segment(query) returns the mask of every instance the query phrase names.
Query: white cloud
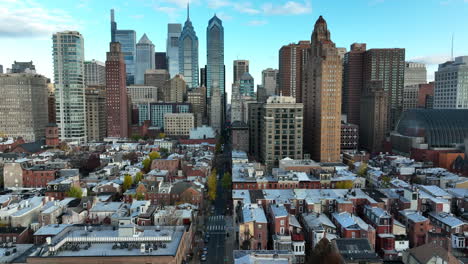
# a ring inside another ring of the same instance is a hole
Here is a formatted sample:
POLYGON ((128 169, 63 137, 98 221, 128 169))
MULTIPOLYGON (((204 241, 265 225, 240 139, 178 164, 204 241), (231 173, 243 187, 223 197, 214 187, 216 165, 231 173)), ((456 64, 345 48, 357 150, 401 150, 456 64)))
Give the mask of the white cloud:
POLYGON ((450 60, 450 56, 449 55, 439 54, 434 54, 436 55, 421 56, 413 57, 410 61, 422 63, 430 65, 440 64, 450 60))
POLYGON ((50 35, 58 31, 67 30, 78 30, 77 21, 74 21, 70 15, 64 11, 59 9, 48 9, 43 7, 34 1, 23 1, 3 0, 0 9, 0 37, 8 38, 29 37, 50 37, 50 35))
POLYGON ((260 13, 260 10, 253 8, 251 3, 250 2, 247 2, 243 3, 234 3, 233 6, 234 9, 241 13, 252 14, 256 14, 260 13))
POLYGON ((188 3, 193 4, 197 4, 200 2, 197 0, 164 0, 159 0, 155 2, 162 2, 168 4, 173 4, 179 7, 184 8, 186 7, 188 3))
POLYGON ((247 24, 247 25, 254 26, 260 26, 264 25, 268 23, 266 20, 250 20, 252 21, 248 21, 247 24))
POLYGON ((270 15, 297 15, 311 13, 312 9, 311 4, 309 0, 302 2, 293 1, 289 1, 281 5, 276 5, 272 3, 266 3, 262 6, 262 10, 265 14, 270 15))
POLYGON ((208 2, 207 3, 209 8, 214 9, 218 9, 222 7, 230 6, 233 4, 230 1, 226 0, 208 0, 208 2))
POLYGON ((224 12, 218 12, 220 13, 216 13, 216 14, 220 19, 224 21, 228 21, 233 19, 233 16, 230 15, 224 12))

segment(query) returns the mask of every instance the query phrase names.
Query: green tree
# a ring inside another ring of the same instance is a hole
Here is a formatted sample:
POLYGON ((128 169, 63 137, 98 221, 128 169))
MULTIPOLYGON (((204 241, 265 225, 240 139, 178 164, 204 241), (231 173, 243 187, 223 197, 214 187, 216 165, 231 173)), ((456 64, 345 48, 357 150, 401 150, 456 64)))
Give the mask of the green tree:
POLYGON ((351 189, 353 186, 353 182, 351 181, 341 181, 336 184, 336 189, 351 189))
POLYGON ((124 192, 130 188, 132 184, 132 176, 127 174, 127 175, 124 176, 123 186, 123 190, 124 192))
POLYGON ((391 179, 389 176, 382 176, 381 181, 381 186, 385 188, 389 187, 391 179))
POLYGON ((152 151, 154 152, 149 153, 149 157, 151 161, 156 159, 160 159, 161 157, 160 153, 158 152, 152 151))
POLYGON ((159 151, 161 155, 162 156, 166 157, 167 156, 169 152, 168 149, 164 148, 160 148, 159 151))
POLYGON ((137 192, 135 199, 136 197, 136 200, 142 201, 140 200, 145 200, 145 195, 144 194, 139 192, 138 194, 137 192))
POLYGON ((143 173, 141 172, 137 172, 135 176, 134 183, 134 184, 138 184, 143 178, 143 173))
POLYGON ((216 195, 217 177, 217 173, 215 168, 211 173, 209 177, 208 178, 208 195, 210 200, 214 200, 216 199, 216 195))
POLYGON ((232 180, 231 174, 229 172, 225 172, 222 179, 222 182, 221 182, 224 189, 229 190, 231 188, 232 180))
POLYGON ((215 152, 217 153, 221 153, 221 144, 218 140, 218 142, 215 147, 215 152))
POLYGON ((151 167, 152 160, 149 158, 144 159, 142 162, 143 166, 143 170, 146 174, 147 173, 150 171, 151 167))
POLYGON ((66 194, 67 197, 81 198, 83 193, 82 192, 81 188, 76 186, 72 186, 66 194))
POLYGON ((134 135, 130 138, 134 141, 138 141, 142 139, 143 138, 139 135, 134 135))
POLYGON ((367 163, 361 163, 360 167, 358 168, 357 175, 361 177, 365 177, 368 169, 368 167, 367 163))

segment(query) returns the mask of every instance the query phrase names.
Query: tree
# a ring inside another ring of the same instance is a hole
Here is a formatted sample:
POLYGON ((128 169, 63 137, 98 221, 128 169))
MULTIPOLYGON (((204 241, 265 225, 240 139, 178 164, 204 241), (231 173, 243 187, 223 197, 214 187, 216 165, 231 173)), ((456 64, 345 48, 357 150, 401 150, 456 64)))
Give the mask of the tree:
POLYGON ((357 175, 361 177, 365 177, 368 169, 368 167, 367 163, 361 163, 360 167, 358 168, 357 175))
POLYGON ((152 162, 150 158, 147 158, 142 161, 143 166, 143 170, 146 174, 147 173, 149 172, 151 168, 151 164, 152 162))
POLYGON ((137 172, 135 176, 134 183, 134 184, 138 184, 143 178, 143 173, 141 172, 137 172))
POLYGON ((152 151, 154 152, 149 153, 149 157, 151 161, 156 159, 160 159, 161 157, 160 153, 158 152, 152 151))
POLYGON ((215 152, 217 153, 221 153, 221 143, 218 141, 217 145, 216 143, 215 152))
POLYGON ((134 135, 130 138, 134 141, 138 141, 142 139, 143 138, 139 135, 134 135))
POLYGON ((67 197, 80 198, 82 197, 82 192, 81 188, 76 186, 72 186, 66 194, 67 197))
POLYGON ((135 199, 136 197, 136 200, 142 201, 140 200, 145 200, 145 195, 143 193, 139 192, 138 194, 137 192, 135 199))
POLYGON ((164 148, 160 148, 159 151, 161 155, 162 156, 166 157, 167 156, 169 152, 168 149, 164 148))
POLYGON ((216 175, 217 177, 216 169, 214 169, 211 174, 208 178, 208 195, 210 200, 215 200, 216 198, 216 193, 217 179, 216 175))
POLYGON ((224 189, 229 190, 231 188, 232 180, 231 174, 229 172, 225 172, 222 179, 222 185, 224 189))
POLYGON ((351 189, 353 186, 353 182, 351 181, 341 181, 336 184, 336 189, 351 189))
POLYGON ((311 255, 308 262, 306 263, 315 264, 339 264, 343 263, 342 259, 340 255, 333 247, 327 238, 326 237, 321 239, 313 249, 311 253, 311 255))
POLYGON ((123 186, 123 190, 124 192, 130 188, 132 184, 132 176, 128 174, 124 176, 123 186))
POLYGON ((159 133, 158 136, 159 139, 162 139, 166 138, 166 134, 164 133, 159 133))
POLYGON ((389 187, 391 179, 389 176, 382 176, 381 181, 381 186, 384 187, 389 187))
POLYGON ((132 165, 138 162, 138 154, 137 156, 136 152, 132 151, 132 152, 125 153, 122 158, 125 160, 129 160, 132 165))

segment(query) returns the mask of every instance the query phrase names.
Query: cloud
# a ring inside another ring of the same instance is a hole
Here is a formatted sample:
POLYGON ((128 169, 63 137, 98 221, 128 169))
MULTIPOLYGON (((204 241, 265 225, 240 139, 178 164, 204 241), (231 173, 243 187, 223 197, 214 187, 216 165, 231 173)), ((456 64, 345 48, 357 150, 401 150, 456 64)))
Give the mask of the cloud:
POLYGON ((262 10, 265 14, 270 15, 294 15, 307 14, 312 12, 312 9, 310 1, 306 0, 308 1, 301 2, 293 1, 289 1, 281 5, 277 5, 270 3, 266 3, 262 6, 262 10))
POLYGON ((230 1, 226 0, 208 0, 208 2, 207 3, 209 8, 214 9, 218 9, 222 7, 230 6, 233 4, 230 1))
POLYGON ((414 57, 411 59, 410 60, 410 61, 422 63, 430 65, 434 65, 443 63, 450 60, 451 59, 449 55, 437 54, 433 55, 421 56, 414 57))
POLYGON ((233 19, 233 16, 230 15, 225 13, 226 12, 218 12, 220 13, 216 13, 216 14, 220 19, 224 21, 228 21, 233 19))
POLYGON ((233 6, 234 9, 241 13, 252 14, 256 14, 260 13, 260 10, 253 8, 251 3, 250 2, 247 2, 243 3, 234 3, 233 6))
POLYGON ((168 4, 172 4, 182 8, 184 8, 186 7, 188 3, 193 4, 197 4, 200 2, 197 0, 163 0, 158 0, 154 2, 160 2, 168 4))
POLYGON ((252 21, 248 21, 247 24, 247 25, 254 26, 260 26, 264 25, 268 23, 266 20, 250 20, 252 21))
POLYGON ((7 38, 36 37, 50 37, 50 35, 58 31, 69 30, 77 30, 79 22, 73 20, 71 16, 63 10, 57 9, 50 9, 44 8, 34 1, 21 1, 3 0, 3 5, 0 9, 0 37, 7 38))

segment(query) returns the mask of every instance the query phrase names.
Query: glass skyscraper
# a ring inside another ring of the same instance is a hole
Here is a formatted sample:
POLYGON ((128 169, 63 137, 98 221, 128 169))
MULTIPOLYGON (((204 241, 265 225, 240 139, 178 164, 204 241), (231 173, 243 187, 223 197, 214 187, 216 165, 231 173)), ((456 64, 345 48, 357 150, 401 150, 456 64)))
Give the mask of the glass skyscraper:
POLYGON ((149 40, 146 34, 144 34, 136 46, 136 64, 135 62, 136 69, 135 80, 135 84, 144 84, 144 75, 146 70, 155 69, 155 51, 154 53, 155 48, 154 44, 149 40))
POLYGON ((136 70, 135 66, 136 46, 136 32, 133 30, 117 30, 117 24, 114 18, 114 10, 111 10, 111 38, 112 42, 119 42, 121 45, 121 49, 124 56, 125 63, 126 67, 127 81, 127 85, 135 84, 135 74, 136 70))
POLYGON ((183 75, 186 82, 189 88, 195 88, 199 86, 198 73, 199 73, 198 54, 198 39, 195 31, 189 16, 189 6, 187 6, 187 19, 185 23, 181 34, 179 40, 179 72, 183 75))
POLYGON ((211 97, 213 89, 219 89, 221 94, 224 95, 225 89, 225 78, 224 55, 224 29, 222 25, 222 21, 215 15, 212 19, 210 19, 208 24, 207 31, 207 64, 206 68, 207 80, 207 96, 211 97))
POLYGON ((59 32, 53 35, 53 50, 54 72, 55 87, 56 109, 56 122, 59 128, 60 139, 64 141, 77 141, 81 143, 86 142, 86 126, 85 103, 84 57, 84 41, 82 36, 79 32, 73 31, 59 32))
POLYGON ((168 24, 168 33, 166 47, 166 54, 168 62, 168 69, 171 78, 175 77, 175 75, 179 74, 179 40, 181 33, 182 29, 182 25, 180 24, 168 24))

